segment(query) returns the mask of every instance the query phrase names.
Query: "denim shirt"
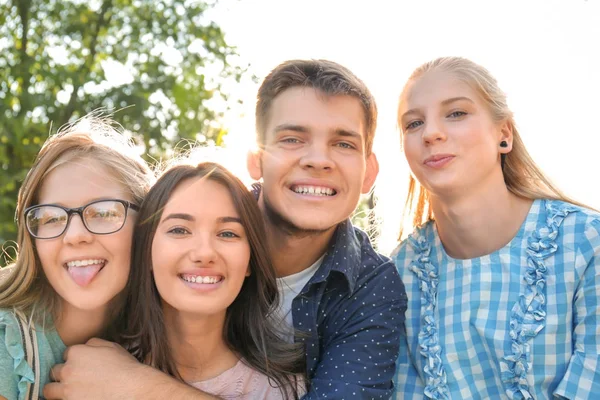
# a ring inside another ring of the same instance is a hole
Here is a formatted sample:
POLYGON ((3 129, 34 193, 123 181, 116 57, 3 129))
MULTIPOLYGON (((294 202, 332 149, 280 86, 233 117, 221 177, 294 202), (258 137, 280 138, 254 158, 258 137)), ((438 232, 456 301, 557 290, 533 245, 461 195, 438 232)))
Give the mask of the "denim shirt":
POLYGON ((294 326, 297 331, 295 341, 304 343, 306 348, 307 373, 310 380, 309 390, 303 399, 389 399, 393 393, 393 380, 401 335, 405 330, 405 313, 407 306, 407 297, 404 286, 392 261, 388 258, 376 253, 365 233, 355 227, 347 220, 338 226, 320 267, 298 296, 293 300, 292 309, 294 326))

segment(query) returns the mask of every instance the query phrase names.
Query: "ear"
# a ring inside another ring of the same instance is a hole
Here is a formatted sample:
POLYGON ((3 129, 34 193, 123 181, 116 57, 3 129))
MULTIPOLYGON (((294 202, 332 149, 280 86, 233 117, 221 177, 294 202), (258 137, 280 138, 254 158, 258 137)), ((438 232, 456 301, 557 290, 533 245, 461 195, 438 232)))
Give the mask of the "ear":
POLYGON ((365 194, 370 191, 374 184, 379 171, 379 164, 376 156, 373 152, 367 157, 366 164, 366 170, 362 186, 361 193, 365 194))
POLYGON ((508 147, 499 147, 500 153, 504 153, 504 154, 508 153, 512 151, 513 143, 513 129, 512 124, 505 120, 506 121, 501 122, 499 126, 501 136, 499 142, 506 141, 508 147))
POLYGON ((251 274, 251 268, 249 263, 247 269, 245 276, 245 277, 249 277, 251 274))
POLYGON ((262 154, 262 150, 257 150, 249 151, 247 155, 247 168, 249 173, 252 178, 256 181, 260 180, 262 177, 262 164, 261 160, 262 154))

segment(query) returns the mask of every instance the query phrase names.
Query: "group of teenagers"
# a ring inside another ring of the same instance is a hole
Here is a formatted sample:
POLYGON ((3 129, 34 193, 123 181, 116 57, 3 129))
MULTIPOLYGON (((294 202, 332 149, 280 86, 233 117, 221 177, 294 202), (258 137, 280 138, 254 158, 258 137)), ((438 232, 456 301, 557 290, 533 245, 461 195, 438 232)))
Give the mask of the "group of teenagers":
POLYGON ((380 167, 372 148, 377 118, 376 104, 366 85, 345 67, 327 60, 291 60, 278 65, 263 81, 257 94, 256 115, 257 150, 248 154, 247 168, 255 182, 250 189, 219 163, 179 161, 157 175, 107 118, 85 117, 48 138, 19 190, 17 206, 18 253, 0 285, 0 399, 389 399, 587 399, 600 397, 600 213, 567 197, 550 182, 528 154, 501 89, 486 68, 462 57, 443 57, 424 64, 412 73, 399 96, 398 119, 402 149, 411 170, 400 243, 389 259, 375 251, 367 235, 349 220, 361 197, 372 189, 380 167))

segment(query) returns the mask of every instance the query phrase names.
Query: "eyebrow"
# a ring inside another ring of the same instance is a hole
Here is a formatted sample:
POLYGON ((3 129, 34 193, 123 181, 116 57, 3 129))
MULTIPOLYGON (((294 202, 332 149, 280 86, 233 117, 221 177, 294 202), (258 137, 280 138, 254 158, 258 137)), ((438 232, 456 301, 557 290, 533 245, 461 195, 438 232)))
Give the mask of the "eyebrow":
POLYGON ((233 217, 227 216, 229 217, 221 217, 216 220, 220 223, 226 223, 230 222, 239 223, 241 226, 242 222, 241 219, 237 217, 233 217))
POLYGON ((168 220, 171 219, 181 219, 192 222, 196 220, 195 219, 192 215, 184 213, 172 213, 163 219, 163 222, 168 220))
MULTIPOLYGON (((195 217, 189 214, 183 213, 172 213, 167 216, 167 217, 163 219, 163 222, 172 219, 181 219, 192 222, 195 222, 195 217)), ((227 223, 232 222, 242 224, 242 223, 241 219, 237 217, 225 216, 226 217, 221 217, 217 219, 218 224, 219 223, 227 223)))
MULTIPOLYGON (((459 101, 466 101, 470 103, 474 103, 474 101, 467 97, 461 96, 457 97, 454 97, 446 99, 441 102, 441 105, 445 106, 452 103, 459 101)), ((406 111, 401 117, 401 119, 410 114, 417 113, 417 109, 413 109, 406 111)))
POLYGON ((277 133, 284 131, 293 131, 302 133, 306 133, 309 131, 307 127, 301 125, 291 124, 282 124, 275 127, 274 131, 277 133))
MULTIPOLYGON (((302 125, 292 124, 282 124, 275 127, 275 134, 284 131, 292 131, 302 133, 308 133, 310 129, 302 125)), ((335 134, 339 136, 355 138, 355 139, 362 140, 362 135, 354 131, 340 128, 334 130, 335 134)))
POLYGON ((362 135, 356 132, 350 130, 342 129, 336 129, 335 132, 338 136, 354 138, 354 139, 361 140, 363 139, 362 135))

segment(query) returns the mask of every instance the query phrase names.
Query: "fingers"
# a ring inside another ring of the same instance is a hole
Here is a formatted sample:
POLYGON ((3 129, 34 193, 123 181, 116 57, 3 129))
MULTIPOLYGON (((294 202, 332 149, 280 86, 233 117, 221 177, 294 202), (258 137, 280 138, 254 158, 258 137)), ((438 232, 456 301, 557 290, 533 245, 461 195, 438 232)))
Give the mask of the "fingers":
POLYGON ((63 399, 64 397, 62 387, 63 386, 59 383, 49 383, 44 386, 43 390, 43 394, 44 398, 48 400, 63 399))
POLYGON ((90 338, 85 344, 93 347, 117 347, 118 345, 112 342, 97 338, 90 338))
POLYGON ((51 368, 50 373, 50 381, 55 382, 60 382, 62 377, 62 372, 65 365, 63 364, 57 364, 51 368))

